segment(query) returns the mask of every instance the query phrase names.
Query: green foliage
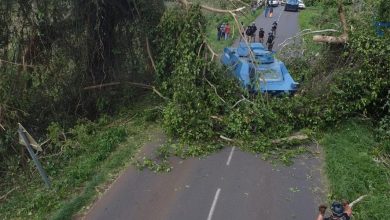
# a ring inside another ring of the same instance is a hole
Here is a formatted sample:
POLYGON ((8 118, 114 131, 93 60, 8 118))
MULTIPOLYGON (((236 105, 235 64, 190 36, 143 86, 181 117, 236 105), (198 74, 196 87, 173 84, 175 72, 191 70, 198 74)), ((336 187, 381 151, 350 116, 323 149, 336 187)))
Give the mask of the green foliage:
POLYGON ((378 16, 379 21, 386 22, 390 22, 390 2, 386 0, 381 0, 378 7, 379 8, 378 13, 379 13, 378 16))
MULTIPOLYGON (((159 32, 163 35, 158 38, 159 51, 163 51, 156 63, 159 67, 158 76, 160 88, 169 94, 169 100, 163 111, 163 122, 166 132, 171 136, 179 139, 179 143, 164 147, 164 154, 175 155, 183 157, 205 155, 220 148, 220 135, 226 136, 235 140, 237 145, 241 146, 252 152, 265 152, 272 149, 269 139, 286 136, 296 127, 291 123, 290 113, 294 107, 286 107, 284 103, 288 98, 280 97, 276 98, 259 95, 251 95, 240 87, 236 79, 231 75, 226 73, 231 70, 224 69, 214 62, 209 62, 210 54, 203 44, 206 23, 197 5, 186 11, 176 9, 168 10, 162 19, 159 32)), ((290 151, 281 146, 277 154, 284 158, 285 163, 298 153, 302 150, 295 150, 293 146, 290 151), (283 154, 283 150, 288 153, 283 154)))
POLYGON ((66 131, 57 123, 52 123, 48 129, 48 136, 51 140, 43 148, 51 156, 44 157, 40 156, 40 160, 52 182, 52 189, 45 189, 33 163, 30 161, 25 169, 27 174, 22 174, 16 169, 13 174, 10 170, 4 178, 5 182, 0 190, 0 194, 3 195, 12 188, 19 186, 0 206, 0 212, 4 219, 18 218, 25 219, 44 219, 48 218, 61 219, 69 219, 84 206, 91 202, 96 194, 96 188, 109 180, 121 170, 123 166, 129 163, 139 147, 146 141, 149 134, 159 129, 151 126, 140 119, 127 119, 123 116, 127 120, 123 123, 122 116, 119 121, 109 117, 101 117, 96 123, 85 120, 79 121, 75 127, 66 131))
MULTIPOLYGON (((0 59, 5 61, 0 64, 0 124, 4 129, 0 128, 0 176, 7 172, 7 161, 25 161, 25 158, 18 158, 21 152, 14 150, 18 147, 15 133, 17 122, 21 122, 36 137, 43 137, 47 127, 54 121, 59 123, 49 128, 53 140, 60 141, 65 135, 54 133, 59 132, 58 127, 68 128, 73 126, 79 118, 95 119, 101 114, 112 114, 127 104, 132 103, 142 91, 132 88, 117 86, 85 91, 83 87, 119 81, 128 81, 149 82, 153 81, 152 68, 145 48, 146 40, 155 36, 155 27, 158 23, 164 10, 163 0, 143 1, 138 0, 132 1, 123 0, 105 1, 100 0, 92 1, 80 1, 68 0, 62 1, 44 0, 36 2, 7 0, 0 3, 0 59)), ((48 155, 55 151, 54 147, 43 153, 48 155)), ((150 46, 153 50, 152 40, 150 46)))

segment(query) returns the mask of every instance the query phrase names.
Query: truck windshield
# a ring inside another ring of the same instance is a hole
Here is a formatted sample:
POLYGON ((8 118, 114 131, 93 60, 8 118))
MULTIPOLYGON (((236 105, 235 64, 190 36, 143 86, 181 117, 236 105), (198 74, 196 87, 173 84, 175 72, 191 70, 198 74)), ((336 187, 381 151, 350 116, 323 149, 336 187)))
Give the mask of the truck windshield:
POLYGON ((298 0, 287 0, 287 4, 294 4, 292 5, 297 4, 298 4, 298 0))

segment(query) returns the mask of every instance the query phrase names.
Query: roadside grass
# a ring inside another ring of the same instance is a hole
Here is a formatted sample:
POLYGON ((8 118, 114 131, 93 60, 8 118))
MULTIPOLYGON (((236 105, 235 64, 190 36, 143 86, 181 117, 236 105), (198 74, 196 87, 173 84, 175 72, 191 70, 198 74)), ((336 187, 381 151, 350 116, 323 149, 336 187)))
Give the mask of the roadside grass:
MULTIPOLYGON (((324 27, 319 26, 318 21, 323 19, 324 14, 328 14, 323 12, 325 11, 324 10, 322 6, 313 6, 305 9, 306 10, 301 10, 299 11, 298 20, 301 32, 302 31, 308 29, 312 31, 314 31, 324 29, 324 27)), ((323 44, 314 43, 312 39, 313 35, 314 34, 311 34, 303 36, 304 46, 306 50, 306 51, 310 51, 310 54, 313 55, 321 51, 323 44)))
POLYGON ((319 16, 321 16, 322 8, 317 6, 311 6, 313 7, 309 7, 304 10, 300 10, 299 13, 298 19, 301 30, 308 29, 309 29, 316 26, 316 21, 315 19, 319 16))
MULTIPOLYGON (((143 112, 147 109, 151 110, 155 103, 147 99, 136 108, 126 111, 116 118, 104 117, 95 122, 85 121, 77 125, 67 133, 68 139, 62 143, 61 152, 57 155, 40 159, 52 182, 52 189, 46 189, 32 163, 29 164, 30 177, 27 172, 13 177, 13 182, 18 184, 18 188, 10 194, 6 200, 0 204, 1 219, 71 219, 73 215, 89 205, 108 183, 112 182, 123 168, 131 163, 132 158, 140 147, 149 140, 155 131, 159 129, 158 124, 146 121, 149 116, 143 112)), ((8 188, 16 187, 13 185, 8 188)))
POLYGON ((325 152, 326 171, 329 181, 331 195, 329 199, 341 200, 346 199, 353 201, 363 194, 369 195, 354 207, 354 216, 356 220, 376 219, 381 220, 390 219, 390 213, 388 210, 390 202, 390 171, 380 164, 374 161, 374 154, 376 142, 374 135, 374 129, 366 122, 362 122, 357 120, 353 120, 344 124, 339 128, 326 131, 321 142, 325 152))

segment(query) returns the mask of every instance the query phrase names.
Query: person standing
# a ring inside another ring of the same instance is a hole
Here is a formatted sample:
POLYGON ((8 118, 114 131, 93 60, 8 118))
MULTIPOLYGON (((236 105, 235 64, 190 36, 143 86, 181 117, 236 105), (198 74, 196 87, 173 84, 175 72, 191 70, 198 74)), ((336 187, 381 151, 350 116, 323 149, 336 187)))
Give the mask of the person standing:
POLYGON ((273 7, 270 7, 269 12, 269 17, 272 18, 273 14, 273 7))
POLYGON ((252 16, 253 15, 255 15, 257 7, 257 5, 256 1, 253 1, 251 5, 252 16))
POLYGON ((244 24, 241 20, 240 32, 241 30, 240 42, 243 38, 244 36, 245 38, 245 29, 244 24))
POLYGON ((269 34, 268 32, 268 38, 266 44, 268 48, 268 51, 272 51, 273 46, 274 42, 274 37, 271 31, 269 34))
POLYGON ((269 10, 269 4, 268 0, 265 2, 265 11, 264 14, 266 18, 269 10))
POLYGON ((224 39, 225 35, 225 23, 222 23, 221 28, 221 39, 224 39))
POLYGON ((264 43, 264 32, 263 28, 260 28, 259 33, 259 41, 260 43, 264 43))
POLYGON ((220 41, 221 37, 221 25, 220 23, 217 27, 217 40, 220 41))
POLYGON ((251 34, 252 42, 255 42, 257 28, 255 24, 255 22, 252 23, 252 27, 251 34))
POLYGON ((230 27, 228 22, 225 26, 225 39, 226 41, 229 37, 230 33, 230 27))
POLYGON ((272 25, 272 28, 271 29, 274 36, 276 36, 277 25, 278 25, 277 21, 274 21, 272 25))

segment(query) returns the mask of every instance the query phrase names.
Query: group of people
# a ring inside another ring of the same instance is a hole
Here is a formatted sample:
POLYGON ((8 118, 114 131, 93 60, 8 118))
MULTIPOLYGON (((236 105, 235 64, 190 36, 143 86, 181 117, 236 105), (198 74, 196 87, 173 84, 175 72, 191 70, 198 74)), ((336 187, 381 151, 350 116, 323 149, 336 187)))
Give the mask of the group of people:
POLYGON ((219 42, 222 38, 222 40, 227 40, 229 38, 230 34, 230 27, 229 23, 223 23, 217 27, 217 39, 219 42))
MULTIPOLYGON (((255 23, 253 21, 252 25, 249 25, 246 29, 246 30, 242 32, 242 36, 247 36, 247 40, 249 43, 254 42, 256 42, 256 34, 257 28, 255 23)), ((275 20, 272 25, 271 32, 268 33, 268 37, 266 42, 265 42, 267 47, 269 51, 272 51, 273 46, 276 35, 276 31, 278 23, 275 20)), ((264 32, 263 28, 260 28, 258 32, 258 36, 259 42, 264 44, 265 30, 264 32)), ((243 23, 240 24, 243 26, 243 23)))

